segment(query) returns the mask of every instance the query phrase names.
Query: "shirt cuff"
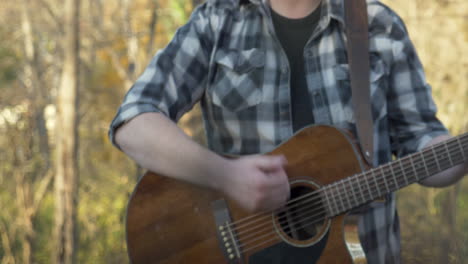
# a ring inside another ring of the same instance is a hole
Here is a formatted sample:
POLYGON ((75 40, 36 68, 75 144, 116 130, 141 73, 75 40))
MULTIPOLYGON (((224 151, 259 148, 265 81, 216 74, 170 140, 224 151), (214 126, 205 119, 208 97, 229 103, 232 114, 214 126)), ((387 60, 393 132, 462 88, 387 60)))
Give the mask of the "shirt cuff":
POLYGON ((146 104, 141 104, 124 107, 120 108, 117 114, 111 123, 108 133, 108 136, 113 145, 120 150, 122 150, 120 146, 116 143, 115 138, 116 131, 122 126, 130 121, 134 118, 144 113, 154 112, 159 113, 166 115, 166 113, 155 106, 149 103, 144 103, 146 104))

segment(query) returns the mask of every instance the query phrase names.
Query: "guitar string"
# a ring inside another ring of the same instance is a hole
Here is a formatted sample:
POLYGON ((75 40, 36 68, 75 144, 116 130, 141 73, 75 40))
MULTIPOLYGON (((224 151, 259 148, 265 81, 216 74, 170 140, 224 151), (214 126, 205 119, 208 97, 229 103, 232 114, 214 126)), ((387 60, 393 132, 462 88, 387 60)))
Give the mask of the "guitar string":
MULTIPOLYGON (((276 236, 267 240, 262 240, 262 242, 260 243, 255 244, 250 247, 244 249, 240 249, 241 254, 242 253, 246 253, 253 250, 254 249, 262 246, 269 243, 277 240, 280 241, 283 239, 275 234, 278 234, 275 232, 271 232, 269 233, 264 235, 263 238, 264 238, 271 235, 276 235, 276 236)), ((302 227, 304 228, 308 227, 317 223, 324 220, 321 219, 318 219, 305 225, 302 227)), ((247 244, 242 245, 245 247, 247 244)), ((238 246, 241 248, 242 248, 242 246, 238 246)))
MULTIPOLYGON (((240 223, 241 223, 256 217, 262 217, 252 222, 257 222, 261 220, 261 218, 263 218, 265 217, 265 213, 257 213, 257 214, 249 216, 235 222, 230 223, 230 225, 240 225, 240 223)), ((286 204, 294 202, 299 199, 305 198, 308 196, 303 196, 301 197, 296 198, 298 199, 288 201, 286 204)), ((460 138, 455 138, 451 141, 453 142, 449 142, 446 144, 455 143, 456 140, 460 141, 460 138)), ((442 146, 437 145, 433 145, 433 146, 442 147, 442 146)), ((286 210, 289 208, 285 207, 287 208, 283 208, 282 210, 286 210)), ((315 193, 311 192, 313 193, 308 193, 312 195, 315 193)), ((250 222, 246 224, 249 224, 250 226, 251 222, 250 222)), ((458 143, 458 145, 461 145, 461 143, 458 143)), ((402 159, 400 159, 400 162, 402 162, 402 159)), ((419 153, 414 153, 417 154, 421 154, 419 153)), ((240 228, 240 226, 236 227, 239 228, 240 228)), ((381 166, 384 167, 385 165, 381 166)))
MULTIPOLYGON (((300 200, 307 198, 310 196, 318 198, 316 192, 311 192, 306 195, 299 197, 293 200, 290 200, 288 203, 292 204, 293 202, 297 202, 300 200)), ((239 224, 243 221, 239 221, 231 223, 231 225, 237 225, 236 229, 241 229, 246 225, 241 225, 239 224)), ((291 207, 280 208, 279 211, 280 212, 276 211, 276 213, 280 213, 285 211, 286 210, 290 210, 293 206, 291 207)), ((269 217, 269 214, 265 215, 265 213, 261 214, 261 216, 262 218, 269 217)), ((331 186, 329 187, 334 187, 330 185, 332 185, 339 183, 341 180, 339 181, 329 185, 331 186)), ((261 220, 262 219, 258 219, 253 222, 257 222, 261 220)), ((349 177, 345 179, 351 179, 351 177, 349 177)), ((376 177, 374 176, 373 176, 374 178, 376 177)), ((379 180, 378 177, 377 180, 379 180)), ((359 177, 354 177, 357 178, 359 177)), ((344 199, 339 199, 342 200, 344 199)))
MULTIPOLYGON (((247 249, 241 251, 246 252, 255 248, 271 241, 279 238, 280 237, 275 237, 275 238, 267 240, 266 242, 254 245, 253 247, 250 247, 247 249)), ((303 226, 303 228, 304 228, 313 224, 314 224, 319 221, 322 221, 320 217, 317 221, 313 221, 310 223, 303 226)), ((273 234, 276 234, 273 232, 269 234, 265 234, 263 237, 273 234)), ((244 244, 243 247, 246 247, 247 245, 248 244, 244 244)), ((290 230, 287 227, 285 231, 290 230)), ((262 238, 259 238, 255 240, 259 240, 262 238)), ((310 217, 305 220, 307 220, 312 217, 310 217)), ((251 240, 250 242, 252 242, 251 240)))
MULTIPOLYGON (((314 208, 310 211, 305 211, 307 210, 302 211, 302 215, 298 215, 293 218, 300 219, 300 221, 296 222, 292 222, 291 225, 283 229, 284 233, 291 229, 291 226, 301 224, 306 222, 310 219, 313 219, 312 223, 315 223, 320 221, 324 221, 324 218, 320 218, 316 219, 314 218, 321 217, 326 216, 326 212, 320 208, 314 208), (309 215, 311 212, 316 214, 309 215), (318 209, 319 213, 315 213, 318 209)), ((258 234, 262 232, 258 232, 250 235, 251 236, 255 236, 255 239, 249 241, 242 244, 240 244, 240 241, 237 243, 244 247, 254 242, 272 234, 276 234, 276 232, 272 232, 264 234, 261 236, 258 234)), ((244 236, 241 240, 245 241, 248 239, 244 236)), ((261 231, 267 231, 271 230, 267 227, 268 228, 261 231)), ((308 207, 315 205, 310 203, 308 207)), ((303 228, 307 226, 306 224, 306 226, 302 226, 303 228)))
MULTIPOLYGON (((245 229, 245 228, 241 231, 235 234, 241 236, 242 235, 246 233, 250 233, 243 239, 247 239, 253 236, 255 236, 263 231, 267 231, 272 217, 273 212, 265 215, 265 218, 269 218, 265 221, 258 225, 250 227, 251 228, 245 229), (266 226, 266 229, 264 228, 260 230, 259 231, 259 227, 263 227, 266 226), (255 233, 251 233, 251 231, 256 231, 255 233)), ((295 206, 291 207, 292 208, 297 209, 295 210, 289 209, 285 210, 281 210, 281 212, 279 213, 274 213, 275 214, 285 214, 289 212, 293 214, 298 212, 298 208, 299 209, 305 210, 310 208, 308 207, 313 207, 312 212, 313 214, 317 210, 321 210, 321 208, 314 207, 315 203, 308 203, 306 202, 308 201, 302 201, 301 204, 302 204, 306 203, 305 208, 299 208, 295 206)), ((280 216, 282 217, 278 217, 278 222, 280 225, 287 224, 288 221, 287 216, 280 216)), ((236 227, 236 231, 239 230, 236 227)))
MULTIPOLYGON (((400 178, 401 181, 401 175, 404 179, 405 179, 405 183, 407 182, 407 178, 406 178, 403 170, 400 170, 398 174, 400 175, 398 178, 400 178)), ((309 216, 305 219, 302 219, 302 222, 311 218, 314 218, 319 215, 315 215, 316 216, 309 216)), ((324 218, 319 218, 318 221, 322 221, 323 219, 324 218)), ((268 234, 268 233, 263 236, 271 235, 270 234, 272 233, 268 234)), ((286 228, 284 229, 286 230, 290 229, 288 228, 290 227, 286 228)), ((254 240, 258 240, 262 238, 258 238, 254 240)), ((321 213, 325 213, 323 210, 321 213)), ((253 242, 254 241, 250 241, 249 243, 253 242)), ((243 246, 247 245, 248 244, 244 244, 243 246)), ((295 218, 299 218, 301 217, 297 217, 295 218)), ((294 225, 294 224, 295 223, 291 224, 294 225)), ((245 240, 245 238, 242 239, 245 240)), ((316 222, 315 220, 314 223, 316 222)), ((344 211, 346 211, 345 209, 344 211)), ((318 214, 320 215, 322 214, 318 214)), ((273 233, 274 235, 274 232, 273 233)))
MULTIPOLYGON (((235 226, 237 226, 237 228, 247 225, 248 225, 252 222, 248 222, 247 221, 252 219, 252 218, 269 216, 271 214, 268 212, 260 212, 243 218, 234 222, 231 222, 227 224, 223 225, 223 227, 227 227, 227 228, 235 226), (244 222, 247 222, 247 223, 244 224, 244 222)), ((314 192, 312 192, 305 195, 301 196, 291 200, 289 200, 284 204, 286 205, 291 204, 304 198, 308 198, 306 197, 310 195, 314 192)), ((284 207, 274 210, 274 212, 279 213, 276 211, 287 210, 287 205, 285 209, 284 207)), ((253 220, 254 223, 258 220, 253 220)))
MULTIPOLYGON (((270 239, 262 242, 262 243, 254 245, 255 246, 242 250, 242 252, 247 252, 254 249, 255 248, 268 243, 275 240, 281 240, 281 238, 280 237, 277 237, 270 239)), ((302 226, 302 228, 305 228, 316 223, 325 220, 322 218, 317 218, 319 219, 315 219, 315 221, 309 222, 302 226)), ((310 218, 312 218, 315 216, 310 216, 306 218, 308 219, 301 219, 301 222, 304 222, 310 218)), ((273 232, 269 234, 267 234, 264 236, 268 235, 275 234, 277 233, 273 232)), ((317 216, 321 216, 319 215, 314 215, 317 216)), ((246 244, 242 245, 245 246, 246 246, 246 244)), ((298 223, 300 223, 299 221, 298 223)))
MULTIPOLYGON (((394 174, 397 179, 398 177, 398 182, 403 183, 406 185, 408 185, 408 178, 406 173, 408 169, 404 170, 402 166, 397 173, 393 172, 393 176, 394 174), (401 181, 402 178, 404 182, 401 181)), ((364 198, 366 200, 372 200, 371 198, 367 198, 365 194, 363 193, 362 197, 359 192, 358 195, 360 196, 356 196, 354 192, 353 196, 355 197, 355 201, 359 201, 357 197, 364 198)), ((356 204, 352 203, 352 202, 350 198, 349 200, 351 201, 346 207, 349 208, 353 208, 360 204, 359 202, 356 204)), ((352 181, 354 178, 358 178, 356 177, 349 177, 344 180, 347 181, 352 181)), ((316 204, 307 204, 309 205, 304 208, 300 208, 306 211, 305 209, 311 206, 313 206, 316 204)), ((397 182, 395 187, 399 188, 400 185, 397 182)), ((374 194, 369 193, 372 197, 376 197, 376 195, 374 194)), ((307 220, 314 217, 310 216, 305 219, 307 220)), ((379 186, 378 182, 376 182, 374 186, 379 186)), ((313 208, 315 209, 320 210, 324 209, 319 207, 320 208, 313 208)), ((403 166, 402 162, 397 165, 403 166)), ((279 225, 284 224, 281 220, 279 225)), ((300 218, 300 216, 295 216, 296 218, 300 218)), ((291 214, 294 214, 295 212, 291 212, 291 214)), ((415 178, 416 181, 419 178, 415 178)), ((346 211, 345 207, 345 209, 341 211, 346 211)), ((243 239, 246 240, 245 236, 243 239)), ((259 233, 258 231, 255 235, 259 233)), ((342 185, 345 187, 346 190, 346 186, 342 185)), ((354 187, 352 186, 347 186, 350 187, 354 187)), ((407 164, 404 166, 408 166, 407 164)))
MULTIPOLYGON (((242 250, 243 253, 248 252, 263 245, 264 245, 276 240, 281 240, 281 238, 277 236, 276 237, 266 240, 261 243, 253 245, 253 246, 242 250)), ((306 228, 307 227, 315 224, 318 222, 323 221, 322 217, 317 219, 314 220, 316 221, 309 222, 302 226, 302 228, 306 228)), ((244 248, 246 245, 247 244, 244 244, 244 248)), ((266 235, 272 235, 270 234, 272 233, 268 234, 266 235)), ((399 175, 402 176, 403 174, 399 175)), ((434 159, 433 163, 435 161, 434 159)))
MULTIPOLYGON (((311 211, 314 212, 318 210, 320 212, 317 214, 307 215, 311 213, 309 212, 305 210, 301 212, 300 211, 298 215, 293 216, 293 218, 298 219, 300 219, 300 222, 295 223, 291 223, 291 225, 286 227, 287 228, 283 228, 283 231, 287 233, 290 229, 291 231, 292 226, 297 224, 301 222, 308 222, 310 218, 311 219, 314 220, 317 216, 319 217, 326 216, 326 212, 321 208, 313 208, 315 209, 311 211), (306 217, 303 216, 306 215, 306 217)), ((254 236, 255 237, 253 240, 251 239, 248 240, 246 236, 242 238, 243 244, 241 244, 239 240, 238 244, 242 247, 245 247, 259 240, 272 234, 275 234, 275 232, 272 232, 260 235, 266 231, 270 231, 271 230, 267 227, 268 228, 255 233, 251 234, 250 233, 250 237, 254 236)), ((324 218, 319 218, 318 221, 322 221, 320 220, 324 218)))
MULTIPOLYGON (((400 169, 398 172, 398 178, 404 178, 404 182, 407 186, 408 182, 408 179, 404 170, 400 169)), ((346 208, 351 208, 355 207, 361 203, 356 204, 352 203, 352 201, 353 200, 349 199, 351 202, 346 205, 343 203, 343 211, 346 211, 346 208)), ((358 192, 359 197, 366 199, 362 201, 371 200, 373 200, 370 198, 366 198, 366 196, 364 192, 362 196, 358 192)), ((358 177, 349 177, 344 180, 346 181, 350 181, 358 177)), ((299 208, 303 210, 316 204, 311 203, 306 206, 306 208, 299 208)), ((280 216, 279 221, 280 225, 284 224, 284 220, 283 222, 280 216)), ((248 230, 244 230, 238 234, 244 233, 253 229, 251 228, 248 230)), ((313 209, 319 210, 323 210, 323 208, 318 207, 313 209)), ((297 210, 292 210, 291 214, 297 213, 297 210)), ((356 202, 358 199, 354 192, 353 197, 354 195, 356 202)), ((399 188, 399 184, 397 183, 396 182, 395 187, 399 188)), ((301 204, 295 204, 295 206, 297 206, 305 203, 303 202, 299 203, 301 204)), ((376 186, 380 185, 376 181, 376 186)), ((343 185, 344 189, 347 187, 343 185)), ((395 172, 392 174, 397 175, 395 172)), ((340 199, 344 201, 346 199, 340 199)), ((241 228, 235 228, 238 230, 241 228)), ((401 184, 401 179, 399 180, 401 184)), ((269 214, 268 216, 270 218, 271 218, 269 214)), ((259 232, 255 233, 254 234, 254 235, 258 233, 259 232)), ((352 186, 347 186, 350 187, 354 187, 352 186)))
MULTIPOLYGON (((406 175, 403 170, 400 169, 398 172, 399 178, 403 177, 403 178, 405 182, 403 183, 407 184, 407 179, 406 175)), ((349 206, 345 206, 343 202, 343 210, 341 211, 346 211, 346 207, 351 208, 352 208, 358 205, 356 205, 349 203, 349 206)), ((354 178, 349 177, 344 180, 349 181, 353 179, 354 178)), ((399 188, 399 184, 395 182, 395 187, 399 188)), ((320 208, 315 208, 313 209, 321 210, 323 209, 319 207, 320 208)), ((284 224, 284 222, 280 220, 280 224, 284 224)), ((309 204, 309 207, 315 205, 313 204, 309 204)), ((365 197, 365 194, 363 193, 362 197, 366 198, 365 197)), ((270 214, 269 216, 268 214, 267 217, 271 218, 270 214)), ((245 233, 246 232, 245 230, 241 233, 245 233)), ((378 186, 378 184, 376 181, 376 186, 378 186)), ((236 230, 239 230, 239 228, 236 228, 236 230)), ((343 187, 344 187, 346 188, 347 187, 343 185, 343 187)), ((341 199, 342 201, 346 199, 341 199)), ((340 210, 341 210, 341 208, 337 208, 340 210)), ((240 233, 236 233, 239 235, 240 235, 240 233)), ((355 195, 355 194, 353 196, 357 197, 355 195)), ((304 202, 300 203, 303 204, 304 202)), ((397 175, 394 173, 393 173, 393 174, 397 175)), ((353 177, 356 178, 358 177, 353 177)), ((353 186, 348 186, 351 187, 353 186)), ((312 217, 307 217, 310 218, 312 217)), ((251 227, 250 230, 252 229, 251 227)), ((256 234, 259 232, 255 233, 256 234)), ((242 238, 245 239, 247 238, 242 238)))
MULTIPOLYGON (((279 238, 280 237, 275 237, 275 238, 267 240, 262 243, 258 244, 253 247, 252 247, 242 250, 242 252, 246 252, 251 250, 257 247, 270 242, 274 240, 279 238)), ((319 218, 307 224, 302 226, 302 228, 304 228, 317 223, 324 220, 323 218, 319 218)), ((407 179, 408 178, 403 178, 405 177, 404 172, 405 171, 401 170, 400 176, 398 177, 401 181, 401 178, 405 179, 405 183, 407 179)), ((315 216, 310 216, 306 218, 308 219, 301 219, 301 222, 306 222, 303 220, 307 220, 311 218, 314 218, 320 215, 313 215, 315 216)), ((269 234, 265 234, 263 237, 273 234, 276 234, 276 232, 270 232, 269 234)), ((242 246, 243 247, 244 247, 248 244, 244 243, 242 246)), ((259 240, 262 238, 258 238, 254 240, 259 240)), ((463 156, 463 152, 461 152, 462 156, 463 156)), ((434 163, 435 160, 431 161, 434 163)), ((453 162, 451 161, 450 161, 451 163, 453 162)), ((418 179, 417 177, 416 180, 418 179)), ((297 224, 300 222, 296 223, 297 224)), ((462 158, 463 161, 463 157, 462 158)))
MULTIPOLYGON (((408 180, 406 173, 405 175, 405 170, 401 169, 398 172, 398 177, 401 184, 401 178, 405 179, 403 183, 407 184, 408 180)), ((305 219, 307 220, 311 218, 315 218, 317 215, 317 214, 315 215, 309 216, 305 219)), ((395 184, 394 188, 395 187, 399 188, 399 185, 396 181, 395 184)), ((351 176, 347 178, 344 179, 349 181, 351 180, 351 176)), ((343 211, 346 211, 344 203, 342 203, 343 205, 343 211)), ((356 205, 351 205, 351 203, 349 207, 358 206, 356 205)), ((374 186, 378 186, 378 184, 376 180, 375 184, 377 184, 374 186)), ((322 215, 324 212, 322 209, 321 211, 322 215)), ((395 171, 394 173, 393 171, 393 175, 396 175, 395 171)), ((377 180, 382 179, 383 178, 377 178, 377 180)), ((401 166, 402 161, 399 161, 401 166)), ((360 176, 365 176, 364 174, 362 175, 357 175, 360 176)), ((463 152, 461 152, 461 155, 463 155, 463 152)), ((451 158, 447 156, 447 158, 448 158, 450 159, 451 158)), ((364 196, 365 196, 365 194, 361 195, 364 196)), ((313 204, 308 204, 311 205, 315 205, 313 204)), ((292 225, 295 225, 293 222, 292 225)), ((356 178, 358 177, 354 177, 352 178, 356 178)), ((319 206, 319 210, 321 209, 319 206)), ((296 216, 296 218, 300 218, 298 217, 296 216)), ((303 204, 304 202, 300 203, 303 204)), ((235 233, 238 235, 240 234, 235 233)), ((450 161, 451 163, 453 162, 451 161, 450 161)), ((418 178, 415 179, 418 180, 418 178)), ((311 211, 307 212, 310 213, 310 212, 311 211)), ((397 164, 392 164, 395 165, 397 164)), ((385 180, 384 177, 383 179, 385 180)), ((243 240, 245 239, 244 237, 243 240)), ((316 207, 315 209, 317 209, 316 207)), ((433 162, 434 164, 434 161, 433 162)))

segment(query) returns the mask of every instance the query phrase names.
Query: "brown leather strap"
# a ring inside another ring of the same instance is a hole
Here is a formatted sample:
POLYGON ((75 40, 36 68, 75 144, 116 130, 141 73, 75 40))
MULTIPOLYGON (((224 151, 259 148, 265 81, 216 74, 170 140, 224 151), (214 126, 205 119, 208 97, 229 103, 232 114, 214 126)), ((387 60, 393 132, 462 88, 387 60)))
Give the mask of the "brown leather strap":
POLYGON ((369 165, 373 166, 373 120, 371 111, 370 96, 370 73, 368 27, 367 7, 366 0, 344 0, 345 12, 345 18, 347 42, 347 49, 350 73, 350 77, 352 93, 352 101, 353 105, 358 137, 362 151, 366 160, 369 165))

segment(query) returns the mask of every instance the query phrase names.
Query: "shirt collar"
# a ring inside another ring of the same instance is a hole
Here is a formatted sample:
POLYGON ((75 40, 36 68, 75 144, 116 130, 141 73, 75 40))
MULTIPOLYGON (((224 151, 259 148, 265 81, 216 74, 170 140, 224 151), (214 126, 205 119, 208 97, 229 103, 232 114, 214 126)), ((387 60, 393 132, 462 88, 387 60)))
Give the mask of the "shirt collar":
POLYGON ((335 19, 341 23, 344 24, 344 1, 349 1, 347 0, 322 0, 322 12, 325 12, 328 17, 335 19))

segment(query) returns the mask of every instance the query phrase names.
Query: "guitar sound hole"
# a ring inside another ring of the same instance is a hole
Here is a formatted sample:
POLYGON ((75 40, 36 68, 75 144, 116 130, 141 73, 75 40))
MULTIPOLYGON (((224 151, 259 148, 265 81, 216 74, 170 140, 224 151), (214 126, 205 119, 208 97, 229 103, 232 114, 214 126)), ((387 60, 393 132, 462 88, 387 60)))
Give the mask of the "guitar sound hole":
POLYGON ((276 220, 285 235, 294 241, 304 241, 312 239, 321 231, 325 221, 325 211, 320 196, 310 193, 315 190, 309 186, 292 186, 290 202, 285 210, 277 214, 276 220))

